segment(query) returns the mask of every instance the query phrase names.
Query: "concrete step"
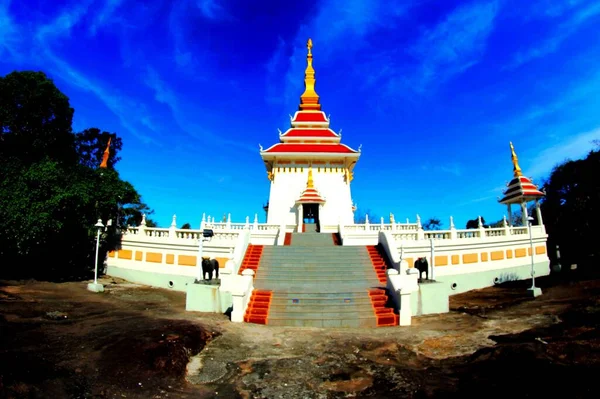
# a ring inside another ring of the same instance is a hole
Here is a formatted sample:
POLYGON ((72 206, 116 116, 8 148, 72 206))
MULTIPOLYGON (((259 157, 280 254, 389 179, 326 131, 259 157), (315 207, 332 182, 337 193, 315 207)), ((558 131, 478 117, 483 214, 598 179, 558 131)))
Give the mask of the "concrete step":
POLYGON ((305 254, 287 254, 283 255, 277 255, 269 256, 271 255, 264 256, 259 260, 262 262, 271 262, 275 261, 282 262, 309 262, 322 264, 325 263, 358 263, 365 264, 367 263, 372 264, 371 260, 367 257, 347 255, 338 256, 336 255, 327 255, 305 254))
MULTIPOLYGON (((334 246, 330 248, 319 247, 314 249, 317 251, 322 252, 358 252, 367 254, 368 252, 364 247, 360 246, 334 246)), ((306 252, 311 251, 310 248, 303 247, 283 246, 272 245, 270 246, 266 246, 262 249, 262 253, 277 252, 275 251, 306 252)))
POLYGON ((293 269, 289 270, 269 269, 260 268, 261 277, 265 278, 270 277, 284 277, 293 278, 306 276, 306 278, 318 278, 329 277, 336 278, 342 275, 348 277, 352 276, 357 279, 364 278, 371 278, 376 274, 371 270, 352 270, 330 269, 321 269, 317 268, 313 269, 293 269))
POLYGON ((330 257, 309 255, 306 256, 302 255, 288 255, 286 256, 266 256, 259 261, 262 263, 272 263, 276 262, 281 263, 311 263, 320 264, 331 263, 335 264, 354 263, 366 265, 372 265, 371 260, 367 258, 348 256, 339 257, 335 256, 330 257))
POLYGON ((382 286, 376 278, 370 281, 354 284, 343 283, 345 284, 327 283, 317 284, 313 281, 307 282, 304 284, 296 282, 280 282, 265 280, 258 280, 258 277, 254 283, 255 289, 270 290, 275 293, 284 292, 292 292, 297 294, 302 293, 313 294, 318 297, 324 294, 332 294, 337 295, 341 293, 345 293, 358 292, 363 293, 368 289, 382 286))
POLYGON ((258 282, 286 282, 300 284, 314 284, 320 286, 324 284, 334 287, 337 285, 351 284, 355 285, 362 282, 364 286, 370 286, 372 282, 376 282, 379 287, 381 284, 375 274, 362 276, 346 276, 343 274, 338 274, 330 276, 322 276, 318 277, 306 275, 297 275, 292 277, 285 275, 268 275, 259 270, 254 280, 255 284, 258 282))
POLYGON ((283 298, 279 297, 271 299, 271 307, 274 308, 278 307, 287 308, 290 306, 296 307, 301 306, 311 307, 316 306, 322 309, 326 309, 330 307, 347 306, 366 306, 371 307, 372 305, 371 299, 367 297, 352 297, 352 296, 336 298, 326 297, 302 297, 303 293, 297 293, 297 295, 292 294, 289 298, 283 298))
POLYGON ((371 328, 377 326, 377 320, 374 315, 370 316, 358 317, 356 315, 348 315, 348 317, 321 319, 323 318, 302 318, 294 316, 290 317, 268 317, 268 324, 272 326, 312 327, 323 328, 371 328))
POLYGON ((276 251, 274 252, 267 252, 262 255, 260 259, 267 258, 290 257, 303 257, 308 256, 318 258, 326 258, 333 259, 348 258, 371 259, 366 253, 340 252, 335 253, 327 251, 328 252, 310 251, 276 251))
MULTIPOLYGON (((373 268, 373 264, 366 261, 357 260, 339 261, 314 260, 312 259, 285 259, 277 260, 262 260, 259 264, 262 266, 268 266, 297 267, 297 266, 304 267, 337 267, 352 266, 368 268, 367 267, 373 268)), ((384 266, 382 263, 380 266, 384 266)))
POLYGON ((276 254, 265 254, 259 259, 264 260, 268 260, 272 259, 277 260, 300 259, 310 259, 322 261, 324 260, 339 261, 349 261, 353 260, 368 261, 372 261, 367 255, 355 254, 336 254, 300 253, 280 253, 276 254))
POLYGON ((322 270, 345 271, 372 271, 374 270, 372 265, 356 264, 349 263, 343 264, 335 264, 325 263, 321 264, 309 263, 265 263, 267 264, 260 263, 260 270, 280 270, 284 271, 305 270, 322 270))
POLYGON ((296 291, 292 290, 283 290, 272 292, 272 300, 279 299, 283 300, 296 298, 299 299, 338 299, 343 300, 347 298, 354 299, 370 298, 368 294, 369 288, 359 288, 353 287, 348 289, 335 291, 307 290, 296 291))
POLYGON ((274 318, 283 318, 306 319, 323 319, 342 318, 349 319, 359 317, 371 317, 375 315, 372 307, 359 310, 355 309, 351 309, 339 311, 321 311, 317 310, 313 311, 304 310, 288 311, 281 311, 270 308, 268 315, 269 319, 274 318))

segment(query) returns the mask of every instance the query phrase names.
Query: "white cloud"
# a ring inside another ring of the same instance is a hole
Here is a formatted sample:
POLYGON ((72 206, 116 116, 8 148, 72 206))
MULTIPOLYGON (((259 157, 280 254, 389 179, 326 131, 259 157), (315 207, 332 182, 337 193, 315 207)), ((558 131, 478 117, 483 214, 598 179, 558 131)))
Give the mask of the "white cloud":
MULTIPOLYGON (((169 108, 174 119, 182 131, 192 138, 223 146, 228 146, 251 152, 256 153, 256 148, 251 146, 244 142, 231 140, 208 131, 197 124, 182 109, 177 96, 175 92, 164 82, 156 71, 148 66, 145 80, 145 84, 154 91, 154 97, 156 101, 165 105, 169 108)), ((195 115, 197 118, 197 111, 195 115)))
POLYGON ((18 48, 20 41, 20 34, 18 26, 14 22, 9 12, 10 0, 2 0, 0 3, 0 57, 4 56, 4 51, 14 58, 19 56, 17 48, 18 48))
POLYGON ((52 50, 53 41, 69 35, 74 26, 78 24, 86 13, 91 2, 87 1, 73 8, 64 11, 53 21, 38 28, 35 34, 38 50, 37 55, 41 56, 49 71, 71 85, 92 93, 118 118, 122 126, 132 134, 145 143, 158 143, 146 131, 151 130, 158 132, 158 128, 152 123, 152 119, 143 104, 121 95, 114 90, 104 86, 100 83, 86 76, 68 63, 52 50))
POLYGON ((320 3, 313 17, 300 27, 293 42, 294 48, 291 55, 288 59, 288 65, 283 84, 284 103, 287 109, 296 106, 303 87, 303 72, 306 66, 306 44, 308 37, 312 38, 314 45, 315 63, 317 86, 319 78, 319 65, 329 61, 339 63, 340 56, 350 57, 368 47, 367 36, 376 30, 385 27, 394 26, 398 17, 403 16, 412 5, 412 1, 330 0, 325 0, 320 3))
POLYGON ((429 163, 425 163, 421 165, 421 169, 425 171, 440 172, 450 174, 458 177, 463 174, 463 168, 460 164, 456 163, 449 163, 445 164, 437 163, 432 165, 429 163))
POLYGON ((52 39, 59 37, 70 35, 72 29, 83 17, 87 13, 88 9, 92 2, 92 0, 81 1, 77 6, 70 9, 65 10, 56 18, 50 23, 39 27, 36 32, 36 39, 40 42, 45 43, 52 39))
POLYGON ((201 11, 204 16, 210 19, 218 19, 223 18, 227 16, 226 11, 222 5, 218 4, 218 0, 196 0, 196 5, 201 11))
POLYGON ((432 81, 439 81, 453 75, 461 73, 477 63, 485 51, 488 38, 494 27, 494 21, 498 12, 498 5, 496 1, 484 3, 476 3, 461 7, 453 11, 447 18, 432 29, 425 32, 412 49, 412 53, 421 61, 420 71, 416 78, 411 80, 413 87, 418 91, 424 91, 432 81))
POLYGON ((96 13, 92 22, 89 29, 92 34, 95 34, 100 27, 109 23, 114 13, 124 0, 105 0, 103 6, 100 11, 96 13))
POLYGON ((590 131, 582 132, 567 136, 568 138, 564 139, 560 142, 547 147, 537 154, 534 158, 529 161, 530 165, 527 169, 525 174, 538 179, 548 177, 554 166, 558 165, 566 160, 575 160, 583 158, 594 148, 593 141, 600 139, 600 125, 597 128, 590 131))
POLYGON ((578 31, 578 29, 595 17, 600 16, 600 2, 595 2, 572 13, 570 17, 563 23, 558 25, 553 34, 537 45, 527 50, 516 53, 511 63, 504 68, 508 69, 513 69, 539 58, 555 53, 568 38, 578 31))

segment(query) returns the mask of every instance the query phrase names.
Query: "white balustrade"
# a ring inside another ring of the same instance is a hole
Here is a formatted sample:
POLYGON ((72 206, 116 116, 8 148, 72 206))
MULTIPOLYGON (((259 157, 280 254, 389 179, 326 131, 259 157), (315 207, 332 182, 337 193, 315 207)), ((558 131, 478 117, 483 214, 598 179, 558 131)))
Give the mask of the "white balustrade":
POLYGON ((500 228, 495 228, 485 229, 485 236, 488 237, 506 236, 506 231, 504 227, 500 228))
POLYGON ((468 229, 464 230, 457 230, 457 238, 459 239, 463 239, 480 238, 480 231, 475 229, 468 229))
POLYGON ((447 239, 451 239, 451 232, 449 231, 426 231, 424 234, 424 238, 427 240, 432 239, 436 240, 447 239))
POLYGON ((513 235, 527 235, 528 233, 528 227, 512 227, 510 228, 512 236, 513 235))

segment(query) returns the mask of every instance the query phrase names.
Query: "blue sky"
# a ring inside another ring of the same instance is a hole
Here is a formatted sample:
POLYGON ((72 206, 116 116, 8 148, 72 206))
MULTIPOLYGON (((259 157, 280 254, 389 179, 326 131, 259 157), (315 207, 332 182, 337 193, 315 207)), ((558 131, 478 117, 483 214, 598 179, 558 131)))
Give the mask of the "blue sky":
POLYGON ((583 0, 409 1, 326 0, 307 2, 209 0, 183 1, 84 0, 70 1, 0 0, 0 75, 16 70, 43 70, 69 98, 75 110, 74 130, 95 127, 117 133, 123 138, 122 160, 117 166, 123 178, 133 183, 156 213, 153 218, 166 228, 176 213, 179 226, 187 221, 197 228, 203 212, 220 218, 227 212, 238 222, 257 213, 263 222, 262 204, 268 200, 269 184, 259 153, 259 143, 266 147, 278 141, 278 128, 285 130, 302 94, 307 37, 312 37, 317 92, 336 132, 343 128, 342 142, 356 148, 362 144, 362 154, 354 173, 353 197, 359 208, 385 217, 392 211, 398 220, 439 217, 447 228, 451 214, 458 228, 479 214, 490 222, 500 219, 507 209, 496 202, 512 173, 508 141, 514 142, 523 172, 541 184, 556 163, 585 156, 594 146, 590 141, 600 138, 600 2, 583 0))

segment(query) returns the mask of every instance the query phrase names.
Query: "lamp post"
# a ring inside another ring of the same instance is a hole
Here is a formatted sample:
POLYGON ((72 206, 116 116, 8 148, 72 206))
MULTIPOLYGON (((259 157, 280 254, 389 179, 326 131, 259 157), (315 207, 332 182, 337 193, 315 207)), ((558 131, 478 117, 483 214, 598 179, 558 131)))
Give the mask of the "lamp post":
POLYGON ((530 240, 531 258, 531 268, 532 286, 527 290, 529 295, 533 297, 541 296, 542 292, 541 288, 535 287, 535 281, 534 258, 534 252, 532 236, 532 227, 533 217, 530 216, 527 218, 528 222, 529 236, 530 240))
POLYGON ((98 221, 95 225, 97 229, 96 242, 95 263, 94 276, 94 282, 88 284, 88 290, 95 292, 103 292, 104 288, 102 284, 98 284, 97 281, 98 258, 99 256, 99 243, 101 231, 105 227, 99 218, 98 221))

